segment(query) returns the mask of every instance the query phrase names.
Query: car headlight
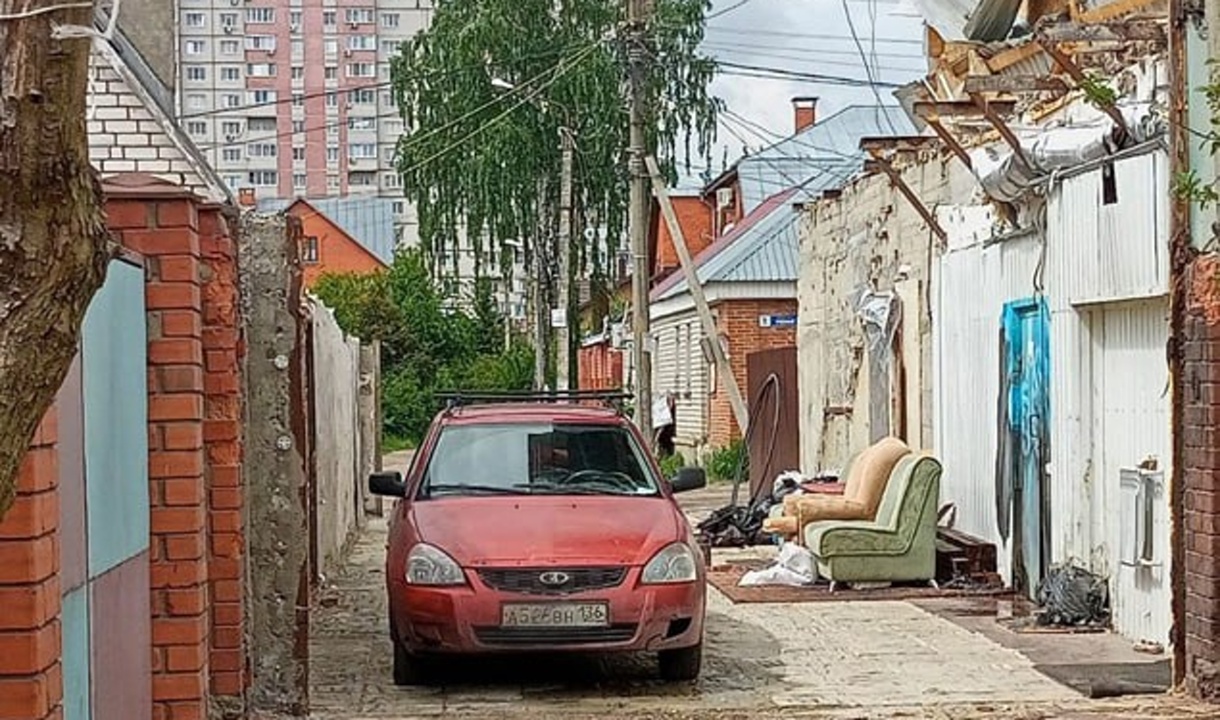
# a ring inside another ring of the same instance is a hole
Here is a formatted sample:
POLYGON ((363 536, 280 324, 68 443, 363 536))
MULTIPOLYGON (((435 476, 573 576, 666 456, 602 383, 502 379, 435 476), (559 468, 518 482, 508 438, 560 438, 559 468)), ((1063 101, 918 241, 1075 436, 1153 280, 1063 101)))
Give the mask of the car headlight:
POLYGON ((675 542, 658 552, 647 564, 642 573, 641 582, 647 584, 661 584, 694 582, 697 578, 697 564, 695 555, 688 544, 681 542, 675 542))
POLYGON ((445 552, 431 545, 421 543, 414 546, 408 554, 406 566, 406 582, 411 585, 442 586, 464 585, 466 581, 465 575, 459 565, 445 552))

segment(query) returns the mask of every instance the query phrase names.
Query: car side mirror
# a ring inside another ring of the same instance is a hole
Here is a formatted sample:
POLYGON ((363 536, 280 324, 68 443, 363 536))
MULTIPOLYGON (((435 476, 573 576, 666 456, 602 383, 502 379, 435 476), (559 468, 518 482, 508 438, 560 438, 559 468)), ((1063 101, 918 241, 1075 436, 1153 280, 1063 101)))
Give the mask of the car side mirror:
POLYGON ((395 471, 373 473, 369 477, 369 489, 372 494, 393 497, 405 497, 406 487, 400 472, 395 471))
POLYGON ((707 486, 707 479, 705 469, 698 467, 686 467, 679 469, 670 482, 671 488, 674 493, 680 493, 703 488, 707 486))

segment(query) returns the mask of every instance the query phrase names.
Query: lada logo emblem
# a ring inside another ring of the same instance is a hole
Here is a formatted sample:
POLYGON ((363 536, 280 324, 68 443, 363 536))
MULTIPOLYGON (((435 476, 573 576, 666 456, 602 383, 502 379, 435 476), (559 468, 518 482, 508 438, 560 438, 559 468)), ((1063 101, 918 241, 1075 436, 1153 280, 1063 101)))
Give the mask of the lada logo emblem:
POLYGON ((553 587, 558 587, 567 584, 571 578, 565 572, 552 571, 539 574, 539 580, 542 584, 553 587))

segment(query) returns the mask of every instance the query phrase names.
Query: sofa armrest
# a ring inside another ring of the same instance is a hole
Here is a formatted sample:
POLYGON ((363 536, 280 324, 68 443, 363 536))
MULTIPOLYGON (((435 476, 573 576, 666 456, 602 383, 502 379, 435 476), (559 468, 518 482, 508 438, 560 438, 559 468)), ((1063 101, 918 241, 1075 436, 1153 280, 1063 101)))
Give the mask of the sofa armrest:
POLYGON ((797 517, 801 527, 809 523, 826 520, 871 520, 867 515, 867 508, 861 503, 853 499, 837 495, 805 494, 785 497, 785 514, 797 517))
POLYGON ((882 526, 870 521, 835 521, 812 524, 806 527, 805 535, 806 545, 813 554, 819 558, 828 558, 840 555, 860 556, 869 555, 900 555, 908 549, 907 544, 896 530, 882 526))
POLYGON ((845 483, 814 482, 805 483, 800 486, 802 490, 809 494, 826 495, 843 495, 845 491, 846 487, 845 483))

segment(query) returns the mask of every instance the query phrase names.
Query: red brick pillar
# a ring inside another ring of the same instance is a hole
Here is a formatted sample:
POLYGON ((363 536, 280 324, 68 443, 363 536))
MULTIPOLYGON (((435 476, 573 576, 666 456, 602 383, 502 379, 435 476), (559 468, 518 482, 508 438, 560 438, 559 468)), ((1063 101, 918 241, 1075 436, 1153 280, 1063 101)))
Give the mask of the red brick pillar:
POLYGON ((1197 260, 1193 268, 1183 336, 1183 437, 1184 528, 1181 536, 1184 546, 1184 567, 1174 569, 1185 574, 1185 667, 1187 684, 1192 693, 1209 700, 1220 700, 1220 283, 1220 265, 1215 258, 1207 257, 1197 260))
POLYGON ((58 522, 59 516, 56 413, 53 407, 47 414, 37 432, 18 475, 18 494, 15 502, 0 524, 0 720, 39 720, 62 717, 62 697, 59 558, 58 522))
POLYGON ((181 720, 206 717, 209 643, 207 530, 208 504, 204 474, 204 387, 200 245, 197 199, 181 188, 153 183, 137 186, 108 187, 107 215, 124 218, 123 244, 147 258, 146 301, 148 336, 149 424, 149 467, 151 511, 151 559, 154 717, 181 720), (137 229, 141 217, 145 227, 137 229))
POLYGON ((248 683, 242 623, 243 616, 245 545, 241 459, 242 384, 240 374, 239 293, 236 251, 231 232, 219 208, 204 208, 200 215, 200 231, 205 280, 203 286, 203 330, 205 410, 204 431, 207 460, 206 474, 210 499, 210 537, 209 570, 212 599, 210 664, 212 694, 219 698, 242 698, 248 683))

